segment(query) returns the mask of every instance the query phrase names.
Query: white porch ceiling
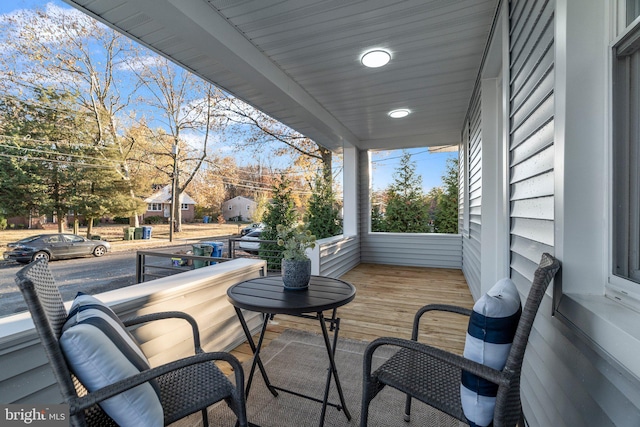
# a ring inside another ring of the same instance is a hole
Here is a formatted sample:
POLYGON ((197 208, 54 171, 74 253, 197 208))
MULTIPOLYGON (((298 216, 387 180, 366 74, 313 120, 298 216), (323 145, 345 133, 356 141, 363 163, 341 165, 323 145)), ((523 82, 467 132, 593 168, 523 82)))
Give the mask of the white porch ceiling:
POLYGON ((363 149, 397 148, 457 144, 482 59, 498 0, 64 0, 167 57, 325 146, 335 149, 349 144, 363 149), (360 64, 360 55, 371 48, 384 48, 391 52, 392 60, 387 66, 370 70, 360 64), (395 108, 409 108, 413 114, 403 119, 390 119, 386 113, 395 108))

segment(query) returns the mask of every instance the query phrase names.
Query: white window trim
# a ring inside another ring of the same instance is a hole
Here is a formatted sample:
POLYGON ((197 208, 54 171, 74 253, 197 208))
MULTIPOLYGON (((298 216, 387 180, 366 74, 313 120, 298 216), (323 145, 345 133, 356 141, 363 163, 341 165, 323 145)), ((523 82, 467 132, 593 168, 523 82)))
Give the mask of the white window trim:
POLYGON ((189 204, 183 203, 181 203, 181 210, 189 210, 189 204))
MULTIPOLYGON (((608 225, 608 273, 607 282, 605 288, 605 296, 627 307, 640 312, 640 284, 613 274, 614 257, 613 238, 614 233, 613 214, 613 199, 614 171, 613 144, 615 144, 612 125, 609 130, 608 163, 609 170, 608 177, 609 186, 608 197, 609 214, 608 225)), ((617 37, 612 41, 610 52, 610 60, 611 68, 616 60, 615 53, 615 47, 628 35, 639 31, 636 29, 640 24, 640 17, 636 18, 629 26, 626 26, 626 9, 623 7, 617 10, 622 16, 617 22, 618 26, 617 37), (619 30, 621 25, 624 30, 619 30)), ((610 70, 611 75, 609 85, 610 106, 609 111, 609 123, 613 124, 615 119, 613 115, 613 72, 610 70)), ((619 2, 624 6, 624 1, 619 2)))
POLYGON ((555 49, 564 55, 556 55, 555 118, 555 230, 554 252, 564 265, 554 282, 554 315, 562 324, 602 357, 635 378, 640 379, 640 331, 637 327, 640 322, 640 312, 630 309, 630 305, 605 297, 605 290, 610 285, 612 254, 612 220, 611 197, 612 173, 611 169, 612 125, 613 47, 620 38, 613 35, 620 32, 616 24, 620 23, 618 3, 613 2, 605 4, 597 0, 559 0, 556 7, 556 27, 555 49), (602 67, 585 70, 579 58, 589 58, 591 63, 601 63, 602 67), (585 185, 596 187, 592 192, 580 191, 585 185), (569 78, 580 69, 581 79, 569 78), (596 98, 606 101, 596 105, 591 101, 596 98), (593 43, 596 36, 602 37, 599 42, 593 43), (602 189, 597 186, 604 182, 608 183, 602 189))
POLYGON ((148 205, 148 209, 146 210, 153 212, 158 212, 162 211, 162 204, 158 203, 149 203, 148 205))

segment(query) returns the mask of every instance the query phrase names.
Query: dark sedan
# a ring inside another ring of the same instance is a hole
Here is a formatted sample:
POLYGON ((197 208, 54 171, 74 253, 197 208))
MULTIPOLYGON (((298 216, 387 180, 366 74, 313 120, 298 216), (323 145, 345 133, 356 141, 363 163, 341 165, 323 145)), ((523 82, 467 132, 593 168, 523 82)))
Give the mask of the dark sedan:
POLYGON ((16 242, 7 244, 8 250, 4 252, 4 260, 12 260, 23 263, 27 263, 41 258, 49 260, 80 257, 88 255, 92 255, 99 257, 110 251, 110 243, 100 240, 90 240, 74 234, 64 234, 44 234, 28 237, 16 242))

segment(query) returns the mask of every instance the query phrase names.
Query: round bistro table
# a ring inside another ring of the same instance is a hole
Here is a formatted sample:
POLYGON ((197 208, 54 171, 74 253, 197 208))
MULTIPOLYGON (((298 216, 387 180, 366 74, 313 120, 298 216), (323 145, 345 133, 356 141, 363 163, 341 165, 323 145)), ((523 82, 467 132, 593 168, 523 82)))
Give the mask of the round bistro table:
POLYGON ((253 359, 245 392, 248 397, 256 367, 258 368, 270 392, 275 396, 281 391, 322 403, 322 411, 319 425, 323 427, 327 405, 344 411, 346 418, 351 421, 351 415, 347 409, 334 358, 338 336, 340 319, 337 315, 337 309, 353 300, 356 293, 354 286, 342 280, 321 276, 312 276, 308 287, 303 290, 293 290, 284 288, 281 276, 267 276, 241 282, 229 288, 227 292, 228 299, 234 308, 253 353, 253 359), (268 323, 276 314, 284 314, 308 318, 317 319, 320 325, 330 363, 324 393, 323 400, 302 393, 274 386, 270 381, 260 358, 260 351, 268 323), (264 319, 258 342, 255 343, 242 313, 242 309, 264 313, 264 319), (340 398, 340 404, 328 403, 328 398, 332 375, 340 398), (331 318, 325 318, 323 311, 332 310, 331 318), (333 331, 333 344, 330 339, 329 331, 333 331), (328 331, 327 322, 330 326, 328 331))

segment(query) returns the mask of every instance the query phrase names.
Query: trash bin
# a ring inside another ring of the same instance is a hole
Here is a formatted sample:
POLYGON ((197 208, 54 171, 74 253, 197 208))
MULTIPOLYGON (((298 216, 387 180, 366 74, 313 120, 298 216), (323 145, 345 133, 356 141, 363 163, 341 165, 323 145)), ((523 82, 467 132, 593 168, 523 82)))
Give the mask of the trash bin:
MULTIPOLYGON (((203 256, 210 257, 213 250, 213 246, 202 244, 195 244, 191 247, 193 247, 193 254, 197 256, 203 256)), ((194 268, 200 268, 209 265, 209 262, 201 260, 194 260, 193 262, 194 268)))
POLYGON ((209 223, 209 216, 203 216, 203 223, 209 223))
POLYGON ((152 231, 152 227, 150 226, 143 226, 142 229, 142 239, 151 239, 152 231))
MULTIPOLYGON (((222 257, 223 252, 224 244, 223 242, 215 241, 204 241, 199 243, 202 245, 206 245, 212 248, 211 257, 222 257)), ((216 264, 216 263, 217 262, 214 261, 210 262, 211 265, 216 264)))
POLYGON ((124 236, 124 240, 132 240, 134 239, 135 227, 125 227, 123 228, 124 236))
POLYGON ((143 230, 142 227, 135 227, 134 230, 134 238, 135 240, 139 240, 142 239, 143 234, 143 230))

